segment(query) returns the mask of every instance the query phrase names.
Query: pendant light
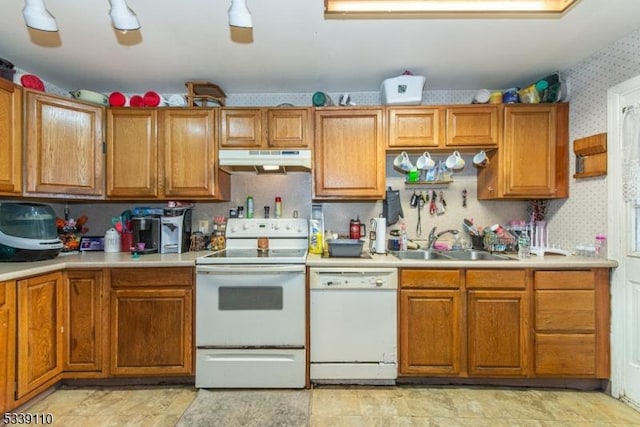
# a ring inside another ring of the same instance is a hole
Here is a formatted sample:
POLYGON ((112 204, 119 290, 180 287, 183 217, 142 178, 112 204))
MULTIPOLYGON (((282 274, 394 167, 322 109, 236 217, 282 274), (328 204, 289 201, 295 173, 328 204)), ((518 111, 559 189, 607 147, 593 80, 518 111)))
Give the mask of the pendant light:
POLYGON ((136 30, 140 28, 140 25, 136 15, 128 6, 125 0, 110 0, 111 4, 110 17, 111 15, 112 23, 114 28, 121 31, 136 30))
POLYGON ((231 6, 228 11, 229 19, 229 25, 236 27, 252 28, 252 17, 248 8, 247 9, 246 0, 232 0, 231 6))
POLYGON ((25 6, 22 11, 25 23, 28 27, 43 31, 53 32, 57 32, 58 30, 57 24, 54 17, 46 8, 43 0, 25 0, 25 6))

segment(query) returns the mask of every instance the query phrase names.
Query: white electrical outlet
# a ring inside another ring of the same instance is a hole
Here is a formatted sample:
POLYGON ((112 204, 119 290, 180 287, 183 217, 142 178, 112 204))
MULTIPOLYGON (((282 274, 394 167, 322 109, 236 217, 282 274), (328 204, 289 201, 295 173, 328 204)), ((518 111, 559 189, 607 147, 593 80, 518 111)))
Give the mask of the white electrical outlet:
POLYGON ((204 234, 208 233, 209 223, 209 221, 207 220, 200 220, 198 230, 204 234))

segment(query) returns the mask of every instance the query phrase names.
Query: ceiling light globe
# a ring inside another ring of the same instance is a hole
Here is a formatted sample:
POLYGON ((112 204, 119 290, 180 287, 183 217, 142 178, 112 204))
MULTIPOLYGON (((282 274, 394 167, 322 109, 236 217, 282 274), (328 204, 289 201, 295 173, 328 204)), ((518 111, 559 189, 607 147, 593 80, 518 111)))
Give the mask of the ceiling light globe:
POLYGON ((31 28, 43 31, 53 32, 57 32, 58 30, 57 24, 53 15, 45 7, 43 0, 25 0, 25 6, 22 11, 25 22, 26 25, 31 28))
POLYGON ((121 31, 136 30, 140 28, 140 25, 136 15, 126 4, 125 0, 111 0, 112 7, 110 13, 112 23, 114 28, 121 31))
POLYGON ((229 25, 235 27, 252 28, 253 26, 252 21, 252 17, 248 8, 246 4, 246 0, 233 0, 228 12, 229 18, 229 25))

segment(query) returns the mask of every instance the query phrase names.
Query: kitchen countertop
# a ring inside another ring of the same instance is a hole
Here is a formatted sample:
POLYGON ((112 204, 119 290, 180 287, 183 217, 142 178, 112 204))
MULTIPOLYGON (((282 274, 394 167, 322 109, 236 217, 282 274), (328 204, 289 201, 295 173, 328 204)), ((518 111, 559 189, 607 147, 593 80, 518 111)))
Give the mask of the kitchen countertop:
POLYGON ((129 253, 107 253, 95 251, 97 252, 90 252, 62 254, 53 259, 33 262, 6 262, 0 263, 0 281, 17 279, 34 275, 44 274, 65 269, 81 268, 138 267, 193 267, 197 257, 210 252, 211 251, 189 252, 178 254, 146 254, 135 258, 129 253))
MULTIPOLYGON (((618 264, 615 260, 598 259, 576 256, 547 255, 543 257, 534 256, 525 260, 520 260, 514 255, 512 260, 499 261, 495 260, 488 261, 440 260, 401 260, 392 255, 386 255, 374 254, 369 257, 359 258, 325 258, 318 254, 308 254, 306 265, 312 267, 397 267, 432 268, 534 268, 570 269, 575 268, 615 268, 618 264)), ((146 254, 134 259, 130 253, 117 253, 89 252, 69 254, 62 254, 55 258, 50 260, 31 262, 12 262, 0 263, 0 281, 18 279, 30 276, 44 274, 65 269, 82 268, 160 267, 193 267, 197 257, 210 253, 210 251, 202 251, 177 254, 146 254)))
POLYGON ((312 267, 402 267, 425 268, 498 268, 502 269, 509 268, 534 268, 541 269, 546 268, 561 269, 584 268, 615 268, 618 264, 615 260, 600 259, 578 256, 546 255, 542 257, 534 255, 527 259, 521 260, 515 255, 509 255, 510 260, 476 260, 472 261, 466 260, 413 260, 409 259, 401 260, 392 255, 373 254, 368 258, 337 258, 323 257, 319 254, 308 254, 306 265, 312 267))

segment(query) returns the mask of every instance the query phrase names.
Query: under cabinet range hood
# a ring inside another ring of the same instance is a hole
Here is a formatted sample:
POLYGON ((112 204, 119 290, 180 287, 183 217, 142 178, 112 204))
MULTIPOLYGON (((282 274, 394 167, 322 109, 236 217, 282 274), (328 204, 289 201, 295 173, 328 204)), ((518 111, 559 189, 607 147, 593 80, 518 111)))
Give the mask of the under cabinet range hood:
POLYGON ((232 172, 247 171, 263 173, 309 172, 311 169, 311 150, 297 149, 290 149, 288 150, 219 150, 218 156, 220 168, 232 172))

